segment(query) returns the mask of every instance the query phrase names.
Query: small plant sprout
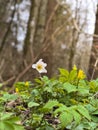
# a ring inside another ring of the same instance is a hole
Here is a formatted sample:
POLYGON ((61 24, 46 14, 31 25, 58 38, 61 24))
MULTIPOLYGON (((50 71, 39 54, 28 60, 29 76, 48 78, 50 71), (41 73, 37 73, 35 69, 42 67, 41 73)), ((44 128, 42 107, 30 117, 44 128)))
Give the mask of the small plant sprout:
POLYGON ((47 70, 44 68, 48 65, 42 61, 44 59, 40 59, 37 63, 32 65, 32 68, 36 69, 39 73, 47 73, 47 70))

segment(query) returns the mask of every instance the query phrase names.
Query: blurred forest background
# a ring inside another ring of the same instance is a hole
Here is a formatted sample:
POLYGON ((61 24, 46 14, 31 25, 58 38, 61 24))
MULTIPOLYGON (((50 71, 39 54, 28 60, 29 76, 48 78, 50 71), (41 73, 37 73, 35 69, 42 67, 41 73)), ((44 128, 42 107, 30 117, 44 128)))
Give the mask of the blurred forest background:
POLYGON ((96 0, 0 0, 0 82, 9 81, 13 83, 20 80, 20 81, 31 80, 38 75, 36 71, 31 68, 32 64, 41 58, 48 64, 47 68, 48 72, 47 75, 50 76, 58 74, 58 68, 65 68, 70 70, 74 64, 79 68, 83 69, 88 76, 89 79, 98 77, 98 31, 98 7, 97 9, 98 1, 96 0))

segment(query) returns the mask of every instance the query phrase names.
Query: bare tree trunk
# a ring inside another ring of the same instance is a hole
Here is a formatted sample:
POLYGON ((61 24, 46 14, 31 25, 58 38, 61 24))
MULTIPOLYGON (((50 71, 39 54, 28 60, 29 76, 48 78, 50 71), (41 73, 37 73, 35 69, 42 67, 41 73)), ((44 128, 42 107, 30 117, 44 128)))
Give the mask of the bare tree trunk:
POLYGON ((27 36, 26 40, 27 39, 25 47, 26 46, 27 48, 27 44, 30 44, 34 55, 35 55, 35 57, 40 50, 41 52, 40 47, 42 47, 43 42, 44 38, 44 33, 46 21, 47 11, 47 6, 48 0, 34 0, 36 1, 32 1, 31 15, 30 18, 28 31, 29 35, 27 35, 27 36), (29 36, 29 40, 28 38, 29 36))
MULTIPOLYGON (((2 19, 1 23, 3 23, 3 26, 0 25, 0 29, 3 30, 1 34, 0 45, 0 75, 1 79, 0 80, 5 79, 14 75, 16 76, 31 63, 38 54, 40 54, 38 58, 44 58, 44 61, 48 63, 48 75, 54 74, 58 73, 57 69, 61 67, 68 69, 72 68, 73 64, 76 64, 80 68, 87 72, 88 68, 91 51, 92 45, 93 36, 92 36, 94 32, 95 18, 97 2, 90 0, 91 5, 89 7, 88 4, 89 0, 86 0, 85 6, 83 4, 84 0, 80 0, 67 1, 60 3, 59 0, 26 0, 16 1, 10 0, 9 2, 6 0, 5 1, 1 0, 2 10, 0 10, 0 16, 2 19), (2 9, 3 5, 8 8, 5 12, 5 8, 3 8, 2 9), (22 16, 26 16, 26 20, 24 17, 22 16), (3 21, 6 21, 5 24, 3 21), (93 14, 92 16, 89 14, 93 14)), ((32 73, 31 68, 25 79, 27 80, 32 78, 32 73)))
POLYGON ((72 26, 73 26, 72 23, 71 16, 67 9, 67 8, 69 9, 71 8, 67 6, 69 5, 65 5, 66 9, 61 6, 59 6, 57 10, 54 18, 53 19, 52 23, 53 25, 52 24, 53 28, 53 34, 52 38, 53 36, 52 43, 53 41, 53 46, 52 65, 53 63, 52 69, 52 73, 56 73, 59 71, 56 69, 60 68, 64 68, 69 69, 70 67, 70 61, 71 63, 70 58, 71 54, 72 42, 72 33, 73 35, 72 31, 73 33, 72 26))
POLYGON ((56 14, 56 19, 54 23, 54 27, 57 31, 56 35, 57 34, 54 47, 53 56, 53 73, 56 73, 57 68, 62 67, 69 69, 71 69, 74 64, 76 64, 78 68, 80 68, 84 70, 87 73, 89 65, 89 62, 91 54, 91 50, 93 42, 93 37, 95 25, 95 20, 97 5, 97 1, 92 1, 86 0, 86 2, 85 4, 85 0, 80 0, 82 1, 76 0, 70 1, 70 0, 68 1, 66 3, 66 1, 62 4, 61 4, 64 9, 61 8, 61 11, 59 8, 56 14), (91 18, 92 16, 92 20, 91 18))
MULTIPOLYGON (((45 34, 45 28, 47 16, 47 14, 48 0, 32 0, 32 4, 29 22, 28 29, 27 38, 26 36, 24 51, 27 62, 28 63, 30 63, 38 54, 42 54, 43 50, 42 49, 44 44, 45 34)), ((42 58, 45 56, 40 55, 40 58, 42 58)))
MULTIPOLYGON (((98 36, 96 37, 94 37, 93 44, 92 53, 90 61, 89 70, 89 77, 94 79, 96 79, 98 76, 98 36), (91 77, 91 76, 92 76, 93 77, 91 77)), ((96 19, 95 30, 95 34, 98 35, 98 7, 97 9, 96 19)))
MULTIPOLYGON (((1 8, 0 17, 2 17, 1 22, 3 25, 3 27, 0 23, 0 32, 2 32, 0 43, 0 79, 1 81, 6 80, 11 77, 16 76, 22 71, 25 66, 24 63, 22 47, 24 43, 24 39, 26 32, 25 28, 27 23, 25 23, 24 15, 23 13, 20 19, 21 12, 26 12, 22 10, 24 10, 24 6, 25 8, 27 7, 29 13, 29 9, 30 5, 28 5, 27 1, 21 1, 5 0, 6 1, 1 0, 0 3, 1 8), (20 4, 22 3, 23 5, 20 4), (24 23, 23 21, 24 19, 24 23)), ((27 11, 26 8, 25 10, 27 11)))
POLYGON ((2 33, 0 43, 0 76, 2 81, 5 77, 6 80, 6 77, 9 77, 9 73, 7 72, 11 72, 10 75, 11 76, 13 76, 13 73, 10 71, 14 70, 11 68, 11 59, 9 58, 12 58, 12 54, 11 50, 12 48, 11 44, 9 44, 10 39, 11 41, 11 36, 10 38, 9 35, 10 32, 11 34, 10 30, 14 13, 14 11, 12 11, 9 9, 11 6, 15 6, 15 2, 11 1, 11 0, 8 2, 7 0, 5 1, 1 0, 3 1, 0 1, 0 5, 2 6, 1 8, 0 17, 2 17, 0 27, 0 29, 2 33), (9 37, 9 39, 7 38, 9 37))
POLYGON ((77 14, 76 19, 78 26, 80 30, 79 34, 78 32, 77 40, 74 53, 73 60, 73 64, 76 64, 79 68, 83 69, 87 74, 87 72, 89 68, 89 63, 91 54, 91 50, 93 42, 93 37, 95 26, 96 13, 97 7, 97 1, 81 0, 83 1, 77 1, 77 5, 79 6, 79 9, 77 9, 77 14), (84 5, 85 3, 85 7, 84 5))

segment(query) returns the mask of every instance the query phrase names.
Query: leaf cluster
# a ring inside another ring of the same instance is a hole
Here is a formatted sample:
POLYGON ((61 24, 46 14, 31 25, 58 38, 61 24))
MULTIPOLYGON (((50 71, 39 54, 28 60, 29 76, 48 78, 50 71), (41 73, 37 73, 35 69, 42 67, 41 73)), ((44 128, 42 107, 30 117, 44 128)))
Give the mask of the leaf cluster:
MULTIPOLYGON (((98 130, 98 79, 90 81, 89 81, 85 79, 86 77, 83 71, 73 68, 70 72, 64 69, 60 68, 59 71, 60 72, 58 76, 54 78, 49 78, 46 76, 44 76, 40 78, 36 78, 34 83, 28 82, 19 82, 15 84, 15 88, 16 87, 18 91, 14 94, 10 94, 3 92, 2 96, 0 98, 0 109, 1 114, 4 112, 6 116, 6 112, 8 112, 8 114, 13 113, 14 115, 13 119, 14 118, 20 117, 21 121, 21 123, 24 127, 27 130, 59 130, 63 129, 70 130, 98 130)), ((9 130, 16 130, 16 125, 18 129, 18 130, 22 130, 23 128, 22 126, 17 125, 16 120, 12 122, 11 119, 12 119, 12 115, 10 115, 9 119, 7 117, 6 121, 8 119, 7 124, 9 124, 9 120, 12 129, 9 130)), ((4 121, 2 119, 2 130, 10 126, 6 126, 5 122, 5 118, 4 121)))

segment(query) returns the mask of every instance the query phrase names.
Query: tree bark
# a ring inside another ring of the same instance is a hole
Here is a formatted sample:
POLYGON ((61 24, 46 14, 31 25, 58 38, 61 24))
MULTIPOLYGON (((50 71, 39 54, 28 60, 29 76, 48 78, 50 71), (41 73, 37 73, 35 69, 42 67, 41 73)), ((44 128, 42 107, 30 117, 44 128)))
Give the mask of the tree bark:
POLYGON ((91 51, 93 43, 93 37, 95 26, 96 15, 97 5, 98 4, 96 0, 92 1, 86 0, 86 3, 85 0, 82 0, 80 3, 78 0, 77 6, 78 4, 79 8, 77 11, 76 21, 77 21, 79 29, 80 29, 80 32, 78 33, 77 40, 74 53, 73 60, 73 64, 76 64, 79 68, 83 69, 87 74, 89 68, 89 64, 91 53, 91 51), (85 3, 85 7, 84 5, 85 3))
MULTIPOLYGON (((60 11, 60 7, 56 15, 56 19, 53 25, 55 29, 57 29, 59 30, 57 34, 54 48, 53 55, 53 73, 56 73, 57 68, 62 67, 69 69, 71 69, 74 64, 76 64, 78 68, 79 68, 83 69, 86 73, 88 72, 90 56, 91 56, 91 50, 93 42, 93 37, 95 25, 95 20, 97 5, 97 1, 92 1, 86 0, 86 2, 85 4, 85 0, 79 1, 80 0, 75 1, 77 0, 69 1, 71 0, 67 1, 63 4, 61 4, 64 9, 66 10, 61 11, 60 11), (62 26, 63 22, 64 24, 62 28, 62 26), (60 27, 61 25, 61 29, 59 29, 60 27), (65 14, 65 18, 64 16, 65 14), (92 16, 92 20, 91 18, 92 16)), ((61 9, 62 10, 62 7, 61 9)))
MULTIPOLYGON (((0 17, 2 18, 1 22, 3 26, 0 25, 1 32, 0 47, 0 73, 1 79, 6 79, 14 75, 17 76, 21 72, 33 61, 35 57, 39 54, 38 59, 42 57, 48 65, 47 69, 48 71, 48 75, 50 76, 58 73, 58 68, 65 68, 70 70, 75 63, 78 68, 82 69, 86 72, 88 71, 89 61, 91 52, 94 29, 95 21, 95 17, 97 5, 97 1, 90 1, 91 5, 89 7, 88 5, 89 0, 82 0, 64 1, 66 2, 61 3, 57 0, 21 0, 14 1, 10 0, 10 2, 1 0, 1 4, 8 8, 5 12, 5 8, 0 9, 0 17), (26 15, 26 19, 22 16, 26 15), (85 7, 84 5, 85 2, 85 7), (29 16, 30 13, 30 18, 29 16)), ((28 72, 23 78, 23 79, 27 80, 31 80, 33 76, 32 75, 32 67, 28 72)))
MULTIPOLYGON (((22 36, 24 35, 22 29, 26 32, 24 28, 22 27, 27 24, 24 21, 23 23, 24 17, 20 17, 21 8, 23 10, 25 6, 28 6, 28 3, 24 4, 25 0, 24 1, 20 1, 6 0, 5 1, 1 0, 0 3, 1 8, 0 17, 2 17, 1 22, 3 25, 3 27, 0 23, 0 29, 2 33, 1 35, 0 46, 0 79, 1 81, 9 79, 11 77, 16 76, 25 68, 23 56, 23 51, 21 50, 23 45, 22 45, 24 41, 22 36), (20 35, 22 39, 18 39, 20 38, 20 35), (23 6, 20 4, 23 3, 23 6), (18 29, 22 28, 21 29, 21 30, 18 29)), ((29 11, 29 7, 28 8, 29 11)))

